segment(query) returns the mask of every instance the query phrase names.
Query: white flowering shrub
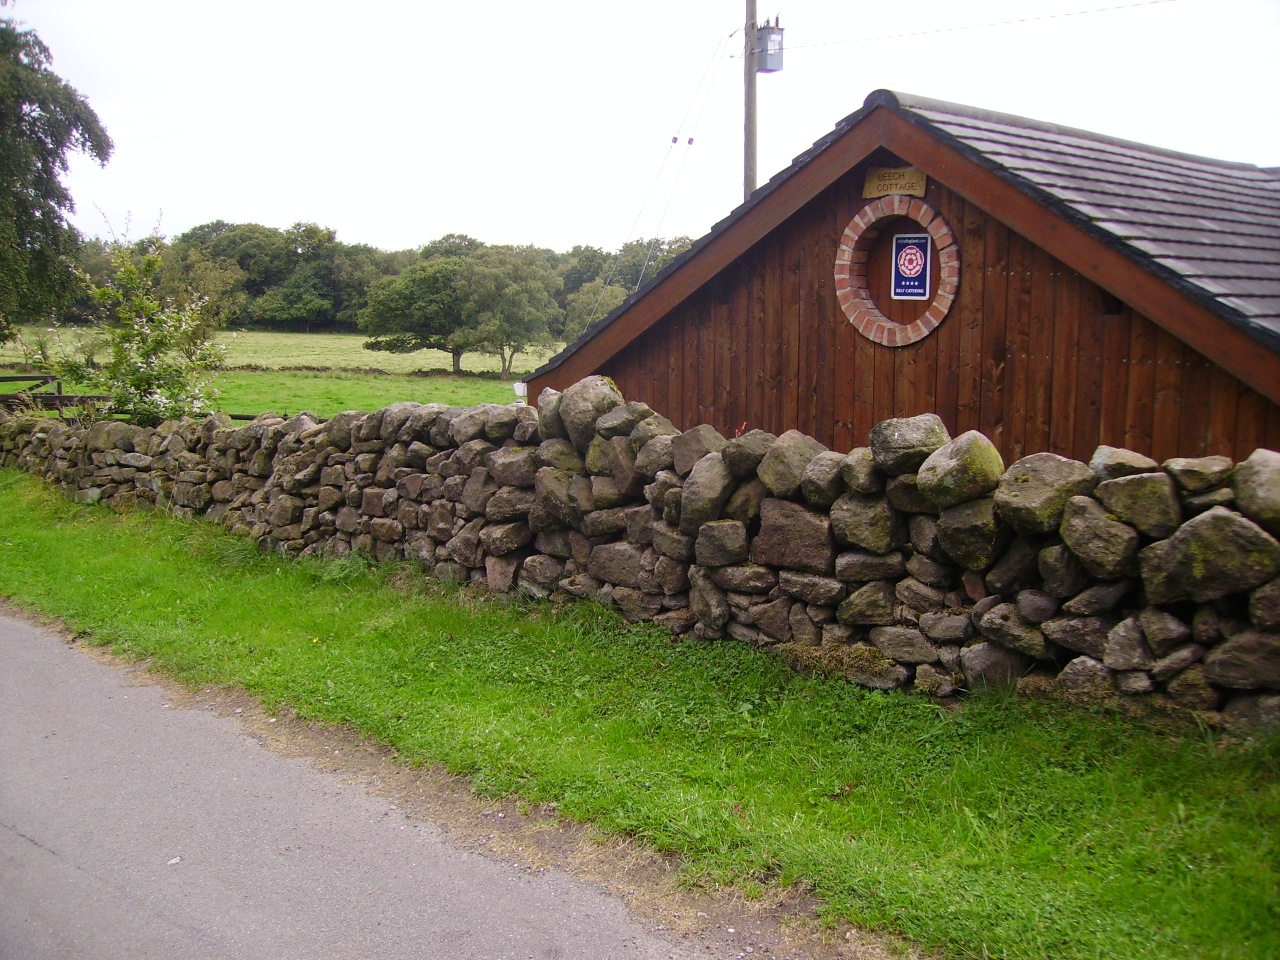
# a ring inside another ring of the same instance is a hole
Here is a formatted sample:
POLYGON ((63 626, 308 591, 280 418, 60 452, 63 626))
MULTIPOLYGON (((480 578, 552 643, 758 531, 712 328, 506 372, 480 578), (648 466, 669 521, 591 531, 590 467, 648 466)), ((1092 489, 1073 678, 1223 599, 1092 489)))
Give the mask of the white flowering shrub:
POLYGON ((94 290, 94 297, 107 313, 101 337, 93 351, 84 348, 53 363, 58 376, 110 397, 108 413, 120 415, 143 426, 154 426, 166 420, 207 412, 217 393, 211 387, 212 377, 223 361, 224 349, 213 342, 214 330, 200 317, 202 300, 197 297, 179 306, 158 298, 154 290, 162 265, 159 238, 150 238, 132 246, 118 245, 112 253, 116 274, 107 285, 94 290))

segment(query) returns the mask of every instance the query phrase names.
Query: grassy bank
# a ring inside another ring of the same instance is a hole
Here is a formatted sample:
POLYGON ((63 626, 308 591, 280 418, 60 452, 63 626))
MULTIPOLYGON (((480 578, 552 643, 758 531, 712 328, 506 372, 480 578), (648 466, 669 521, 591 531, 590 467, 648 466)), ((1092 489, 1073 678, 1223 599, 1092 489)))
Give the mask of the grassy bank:
POLYGON ((75 506, 23 475, 0 471, 0 595, 61 618, 75 629, 191 683, 238 685, 274 704, 351 726, 420 762, 438 762, 473 779, 479 791, 557 803, 565 814, 682 854, 690 883, 730 882, 749 892, 767 883, 806 883, 834 917, 893 932, 954 958, 1248 958, 1280 956, 1280 741, 1224 746, 1208 735, 1174 736, 1106 716, 1070 713, 1050 705, 984 697, 950 712, 917 697, 862 691, 839 681, 798 676, 769 654, 740 645, 679 641, 623 624, 597 608, 514 607, 429 588, 407 567, 368 568, 359 562, 301 563, 266 555, 210 526, 75 506))

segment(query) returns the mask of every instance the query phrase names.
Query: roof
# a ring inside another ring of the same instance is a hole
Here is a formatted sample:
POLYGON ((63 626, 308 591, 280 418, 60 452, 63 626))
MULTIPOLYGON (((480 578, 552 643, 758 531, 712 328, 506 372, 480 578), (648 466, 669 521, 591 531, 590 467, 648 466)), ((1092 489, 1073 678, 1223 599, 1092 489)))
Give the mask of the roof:
POLYGON ((1274 361, 1280 356, 1280 170, 1198 157, 1043 122, 880 89, 869 95, 862 108, 844 119, 622 305, 527 378, 531 381, 560 367, 593 342, 604 341, 607 358, 657 320, 655 311, 672 309, 724 265, 879 147, 884 147, 986 208, 1024 235, 1279 403, 1280 381, 1274 361), (1092 253, 1067 255, 1068 235, 1085 237, 1092 253))

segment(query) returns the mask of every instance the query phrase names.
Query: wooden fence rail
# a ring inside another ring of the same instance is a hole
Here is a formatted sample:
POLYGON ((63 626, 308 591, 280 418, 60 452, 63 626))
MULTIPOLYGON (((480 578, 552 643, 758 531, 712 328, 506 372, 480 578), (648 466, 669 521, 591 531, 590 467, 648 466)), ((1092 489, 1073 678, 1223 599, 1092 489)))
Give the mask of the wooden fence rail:
MULTIPOLYGON (((63 394, 61 381, 54 375, 31 374, 0 376, 0 383, 19 383, 28 384, 29 388, 10 393, 0 393, 0 409, 25 409, 58 410, 108 402, 112 397, 104 395, 63 394), (44 387, 51 387, 54 392, 38 392, 44 387)), ((257 416, 252 414, 227 414, 234 421, 252 421, 257 416)))

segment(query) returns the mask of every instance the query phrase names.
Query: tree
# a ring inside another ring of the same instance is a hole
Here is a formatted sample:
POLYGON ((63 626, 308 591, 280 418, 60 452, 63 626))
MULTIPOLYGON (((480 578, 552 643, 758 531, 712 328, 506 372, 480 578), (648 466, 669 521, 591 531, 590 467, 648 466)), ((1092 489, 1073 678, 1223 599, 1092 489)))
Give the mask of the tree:
POLYGON ((652 280, 660 270, 691 246, 693 242, 685 236, 668 240, 658 238, 634 240, 624 244, 612 258, 608 267, 601 272, 607 283, 621 286, 631 292, 636 291, 645 281, 652 280))
POLYGON ((490 246, 478 251, 464 262, 457 281, 465 327, 451 338, 457 344, 499 357, 502 365, 501 376, 510 377, 514 356, 532 346, 551 344, 549 325, 560 322, 562 313, 554 298, 562 283, 546 260, 545 251, 530 247, 490 246))
POLYGON ((563 330, 564 339, 571 342, 605 317, 626 300, 628 293, 627 289, 614 285, 605 285, 601 279, 588 282, 566 298, 566 317, 563 330))
POLYGON ((103 337, 109 357, 100 365, 87 353, 54 362, 53 369, 59 376, 111 395, 110 412, 123 415, 142 426, 155 426, 163 421, 205 412, 216 394, 208 388, 214 371, 220 366, 224 352, 213 343, 214 329, 200 318, 198 300, 182 308, 163 301, 155 294, 156 284, 162 269, 161 240, 153 237, 132 246, 117 244, 113 250, 116 273, 109 285, 97 289, 94 295, 108 315, 103 337))
POLYGON ((451 258, 467 258, 485 246, 483 242, 467 235, 450 233, 428 243, 420 251, 421 260, 429 260, 451 258))
POLYGON ((421 261, 411 265, 398 275, 374 282, 369 291, 369 303, 359 314, 360 328, 375 337, 364 345, 366 349, 402 353, 428 349, 445 351, 451 354, 454 374, 461 372, 460 361, 466 347, 453 339, 464 327, 463 306, 458 287, 458 278, 466 261, 457 257, 421 261))
POLYGON ((11 336, 13 323, 47 318, 66 303, 80 283, 73 262, 81 236, 65 219, 74 209, 74 201, 60 179, 68 168, 68 153, 82 152, 105 165, 114 145, 87 100, 50 70, 51 53, 33 30, 22 29, 8 18, 0 20, 0 343, 11 336))

